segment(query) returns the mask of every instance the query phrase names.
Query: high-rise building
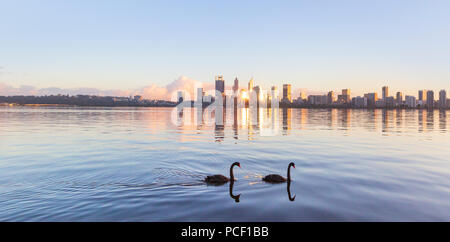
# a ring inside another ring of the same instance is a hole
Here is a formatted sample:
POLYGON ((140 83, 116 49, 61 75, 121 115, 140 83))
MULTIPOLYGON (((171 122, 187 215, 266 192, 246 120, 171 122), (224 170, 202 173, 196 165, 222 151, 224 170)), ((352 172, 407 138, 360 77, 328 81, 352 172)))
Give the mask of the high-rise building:
POLYGON ((327 104, 332 105, 335 100, 335 95, 334 91, 329 91, 327 95, 327 104))
POLYGON ((350 97, 350 89, 342 89, 342 95, 346 95, 350 97))
POLYGON ((366 93, 368 94, 364 94, 364 97, 368 98, 367 99, 367 106, 372 107, 374 107, 376 103, 378 100, 378 98, 377 93, 366 93))
POLYGON ((222 93, 223 94, 224 94, 225 86, 225 82, 222 75, 220 75, 215 77, 215 90, 216 90, 222 93))
POLYGON ((234 81, 233 89, 232 89, 235 94, 239 89, 239 81, 237 77, 236 77, 234 81))
POLYGON ((359 96, 352 98, 352 105, 355 107, 360 108, 367 107, 368 105, 368 98, 366 97, 362 97, 359 96))
POLYGON ((440 108, 444 108, 448 105, 446 103, 447 99, 446 94, 446 89, 445 91, 444 89, 440 91, 439 94, 439 106, 440 108))
POLYGON ((407 96, 409 95, 405 96, 405 104, 406 106, 411 108, 415 108, 417 104, 416 102, 416 98, 413 96, 407 96))
POLYGON ((291 84, 284 84, 283 87, 283 102, 288 102, 290 103, 292 101, 291 96, 291 84))
POLYGON ((303 100, 307 99, 306 93, 302 91, 301 91, 299 95, 299 99, 303 100))
POLYGON ((423 103, 424 105, 427 99, 426 94, 427 96, 427 90, 419 90, 418 93, 418 99, 419 101, 423 101, 423 103))
POLYGON ((388 86, 383 86, 382 89, 382 98, 385 103, 386 101, 386 99, 389 95, 389 90, 388 86))
POLYGON ((308 98, 308 102, 312 105, 326 105, 328 101, 328 95, 309 95, 308 98))
POLYGON ((338 102, 341 104, 346 104, 351 102, 350 91, 350 89, 342 89, 342 94, 340 95, 338 95, 338 102))
POLYGON ((428 90, 430 91, 427 91, 426 104, 428 109, 429 108, 433 108, 434 106, 434 92, 432 90, 428 90))
POLYGON ((395 103, 394 97, 392 96, 387 96, 385 100, 384 101, 385 107, 390 107, 390 108, 394 107, 395 103))
POLYGON ((250 93, 253 89, 253 76, 248 83, 248 92, 250 93))
POLYGON ((272 86, 271 89, 271 94, 270 94, 272 98, 274 98, 272 97, 278 98, 278 94, 279 95, 277 86, 272 86))
POLYGON ((396 102, 397 106, 401 106, 403 103, 403 96, 402 92, 397 92, 396 95, 396 102))

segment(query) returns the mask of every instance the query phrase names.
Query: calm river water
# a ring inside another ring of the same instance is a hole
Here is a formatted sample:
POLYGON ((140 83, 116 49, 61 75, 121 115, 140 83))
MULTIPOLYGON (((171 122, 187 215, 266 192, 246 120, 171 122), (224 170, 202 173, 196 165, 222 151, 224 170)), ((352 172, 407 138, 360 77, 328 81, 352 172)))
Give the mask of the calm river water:
POLYGON ((48 107, 0 107, 0 221, 450 221, 450 112, 417 110, 281 109, 277 111, 262 109, 254 114, 247 109, 234 110, 224 114, 224 125, 216 125, 205 117, 197 110, 190 109, 181 114, 170 108, 98 108, 48 107), (233 185, 211 186, 200 181, 208 174, 229 174, 229 165, 238 160, 243 168, 235 167, 234 172, 237 180, 233 185), (296 163, 296 169, 292 169, 290 188, 285 184, 266 184, 260 180, 265 174, 276 173, 286 176, 286 167, 291 161, 296 163), (199 120, 188 123, 190 118, 199 120))

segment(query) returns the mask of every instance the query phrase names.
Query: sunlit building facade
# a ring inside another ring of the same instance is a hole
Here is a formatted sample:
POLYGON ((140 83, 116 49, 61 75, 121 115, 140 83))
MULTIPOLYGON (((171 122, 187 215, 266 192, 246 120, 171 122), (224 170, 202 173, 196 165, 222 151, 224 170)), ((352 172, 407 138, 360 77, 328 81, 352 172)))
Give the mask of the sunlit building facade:
POLYGON ((283 97, 282 101, 285 102, 291 103, 292 102, 291 93, 292 93, 291 90, 291 84, 284 84, 283 87, 283 97))

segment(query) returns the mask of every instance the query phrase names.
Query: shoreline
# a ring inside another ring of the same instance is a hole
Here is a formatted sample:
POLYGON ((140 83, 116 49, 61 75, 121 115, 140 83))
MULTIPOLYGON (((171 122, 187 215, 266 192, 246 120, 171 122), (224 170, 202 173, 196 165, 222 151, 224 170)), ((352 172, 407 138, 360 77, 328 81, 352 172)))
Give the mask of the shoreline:
MULTIPOLYGON (((295 105, 280 105, 279 109, 290 109, 288 108, 295 109, 348 109, 371 110, 430 110, 450 110, 450 107, 444 108, 435 108, 417 107, 413 108, 409 107, 362 107, 340 106, 315 106, 307 105, 303 106, 295 105)), ((158 107, 162 108, 177 107, 173 105, 147 105, 143 104, 131 105, 84 105, 62 104, 47 104, 43 103, 39 104, 30 104, 8 103, 0 103, 0 107, 106 107, 112 108, 115 107, 158 107)), ((207 107, 208 106, 203 106, 203 109, 207 107)), ((191 108, 195 108, 192 105, 191 108)), ((264 107, 261 108, 264 109, 264 107)))

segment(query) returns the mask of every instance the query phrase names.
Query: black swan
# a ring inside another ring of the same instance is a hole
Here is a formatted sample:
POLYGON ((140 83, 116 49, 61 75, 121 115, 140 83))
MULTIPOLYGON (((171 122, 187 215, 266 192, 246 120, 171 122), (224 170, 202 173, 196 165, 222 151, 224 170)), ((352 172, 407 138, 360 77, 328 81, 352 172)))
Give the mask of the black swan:
POLYGON ((230 178, 228 178, 225 176, 218 174, 220 175, 217 175, 207 176, 204 181, 208 183, 215 184, 222 184, 226 183, 231 180, 232 181, 234 181, 233 167, 236 166, 241 167, 239 162, 235 162, 231 165, 230 170, 230 178))
POLYGON ((291 162, 288 167, 287 172, 287 179, 277 174, 272 174, 265 176, 262 180, 266 182, 273 183, 280 183, 284 182, 289 181, 291 180, 290 175, 290 168, 292 165, 295 169, 295 164, 292 162, 291 162))
POLYGON ((288 196, 290 201, 295 201, 296 196, 295 194, 292 198, 290 190, 291 181, 289 179, 287 182, 287 190, 288 196))
POLYGON ((234 182, 232 179, 230 182, 229 191, 230 197, 235 200, 236 203, 239 203, 240 202, 239 198, 240 200, 240 195, 242 194, 234 195, 233 194, 233 188, 234 182))

